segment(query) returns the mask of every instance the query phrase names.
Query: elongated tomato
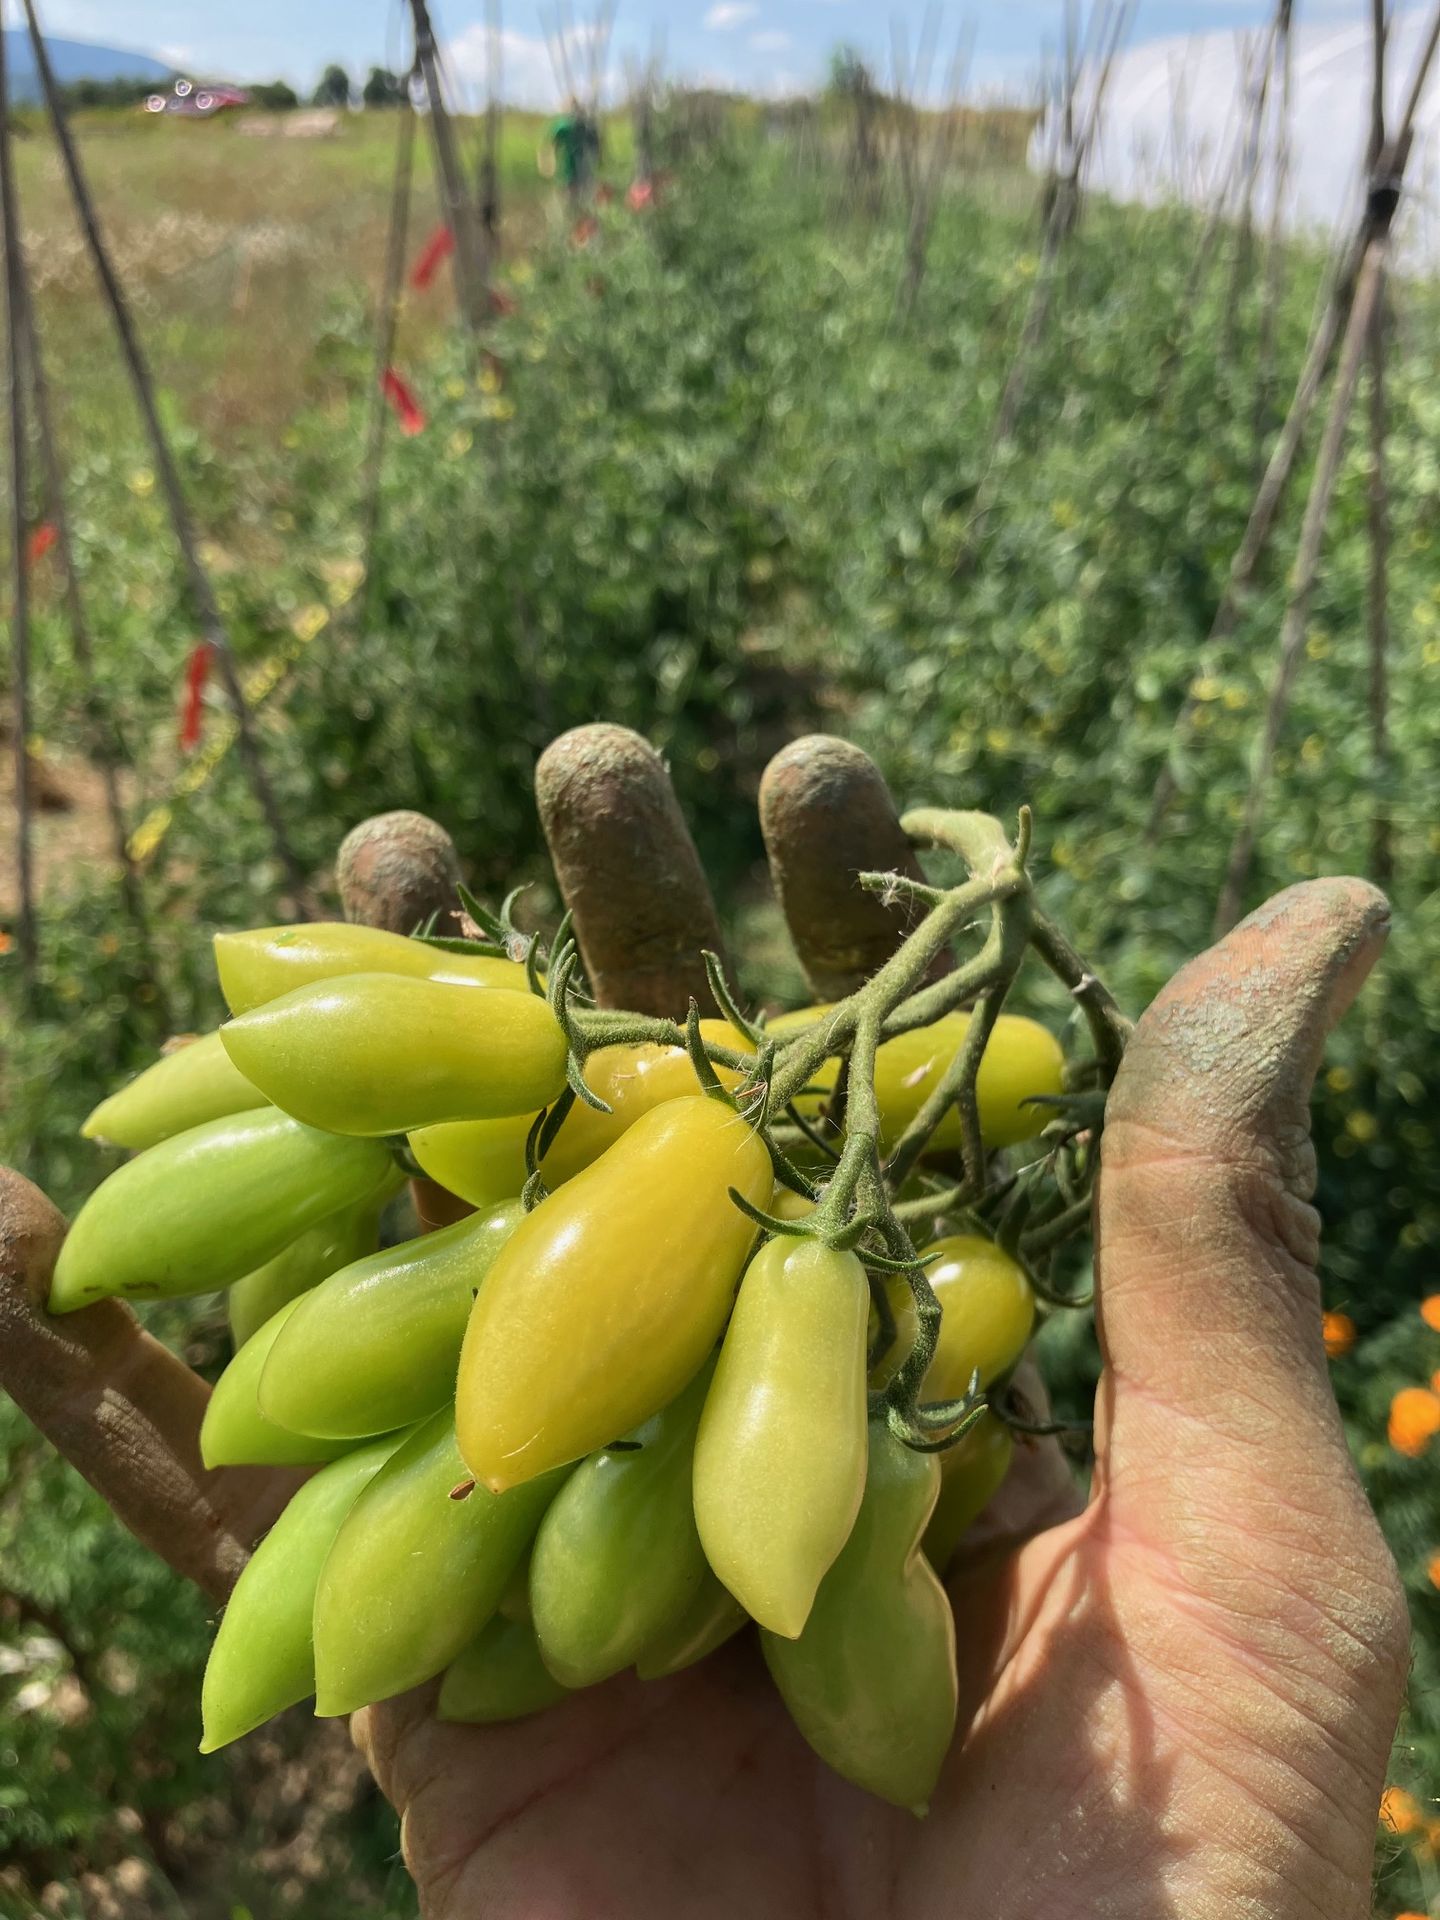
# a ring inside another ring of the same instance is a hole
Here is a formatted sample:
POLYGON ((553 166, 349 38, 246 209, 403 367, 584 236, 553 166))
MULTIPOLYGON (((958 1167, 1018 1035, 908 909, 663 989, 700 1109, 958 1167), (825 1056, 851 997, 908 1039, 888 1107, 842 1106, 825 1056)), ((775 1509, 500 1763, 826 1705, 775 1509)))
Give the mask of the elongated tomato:
POLYGON ((768 1152, 744 1119, 721 1101, 700 1095, 669 1101, 643 1117, 595 1163, 531 1213, 498 1256, 473 1308, 459 1365, 456 1434, 470 1472, 497 1492, 603 1447, 670 1403, 697 1371, 724 1325, 755 1228, 728 1196, 732 1187, 757 1207, 769 1198, 773 1180, 768 1152))
POLYGON ((345 923, 316 922, 300 926, 285 926, 216 934, 213 943, 222 993, 232 1013, 237 1015, 310 983, 348 974, 378 972, 465 985, 526 990, 525 967, 507 959, 478 952, 474 956, 449 952, 414 939, 375 928, 345 923))

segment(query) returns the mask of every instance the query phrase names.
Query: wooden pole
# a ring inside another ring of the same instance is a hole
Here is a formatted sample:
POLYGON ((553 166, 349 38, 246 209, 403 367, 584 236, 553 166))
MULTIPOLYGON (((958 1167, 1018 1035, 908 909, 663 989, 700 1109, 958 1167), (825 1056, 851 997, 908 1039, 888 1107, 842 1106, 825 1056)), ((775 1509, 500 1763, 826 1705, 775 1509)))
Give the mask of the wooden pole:
POLYGON ((1263 727, 1241 821, 1233 841, 1215 917, 1215 937, 1229 931, 1240 918, 1241 903, 1251 867, 1274 758, 1302 654, 1306 621, 1318 569, 1325 526, 1343 451, 1348 420, 1369 335, 1377 315, 1388 241, 1383 235, 1370 242, 1352 301, 1313 483, 1307 504, 1263 727))
POLYGON ((83 705, 90 754, 100 773, 113 852, 119 872, 122 901, 134 929, 157 1023, 169 1030, 168 1005, 160 975, 139 866, 132 855, 118 772, 128 757, 124 736, 114 713, 103 699, 96 679, 93 636, 80 585, 59 448, 23 240, 19 246, 19 331, 41 464, 41 476, 47 515, 54 527, 74 659, 84 684, 83 705))
MULTIPOLYGON (((1367 599, 1367 638, 1372 781, 1371 876, 1381 887, 1388 887, 1393 875, 1393 846, 1389 805, 1388 578, 1390 526, 1386 449, 1387 427, 1386 361, 1386 272, 1382 261, 1375 313, 1367 336, 1370 452, 1367 505, 1370 557, 1367 599)), ((1372 33, 1374 49, 1369 165, 1373 176, 1379 168, 1385 145, 1385 82, 1389 24, 1385 0, 1372 0, 1372 33)))
POLYGON ((23 303, 22 244, 14 179, 12 131, 5 34, 0 31, 0 215, 3 219, 6 359, 9 439, 12 683, 14 714, 14 776, 16 819, 17 889, 16 943, 22 974, 23 997, 30 1011, 38 1001, 38 944, 35 912, 29 740, 31 732, 29 590, 27 540, 28 477, 25 396, 22 362, 23 303))
MULTIPOLYGON (((1413 143, 1416 116, 1440 39, 1440 4, 1436 4, 1396 132, 1371 171, 1366 203, 1358 228, 1314 332, 1290 409, 1260 484, 1244 534, 1232 561, 1212 626, 1191 673, 1191 683, 1207 674, 1216 652, 1235 632, 1243 600, 1266 548, 1299 453, 1302 440, 1338 342, 1348 329, 1361 274, 1375 239, 1388 240, 1413 143)), ((1168 758, 1155 783, 1146 838, 1153 842, 1178 788, 1168 758)), ((1172 730, 1172 744, 1188 735, 1198 702, 1187 690, 1172 730)))
POLYGON ((462 318, 472 336, 478 336, 485 321, 487 289, 477 215, 465 183, 451 121, 444 97, 435 37, 426 0, 411 0, 416 62, 423 79, 429 113, 429 121, 444 212, 453 237, 452 261, 457 299, 462 318))
POLYGON ((384 390, 385 373, 393 360, 407 249, 413 170, 415 114, 411 92, 413 72, 408 76, 398 124, 384 273, 375 321, 375 355, 368 434, 361 481, 363 570, 358 625, 365 627, 372 598, 375 544, 380 519, 380 487, 388 411, 384 390))
POLYGON ((253 720, 240 683, 236 662, 212 587, 200 558, 182 483, 160 417, 152 379, 132 317, 100 229, 97 213, 72 135, 36 13, 35 0, 24 0, 28 29, 42 91, 77 214, 104 293, 150 445, 201 633, 211 652, 236 722, 238 747, 250 787, 268 827, 277 856, 289 882, 298 912, 309 914, 312 904, 304 872, 293 850, 260 751, 253 720))

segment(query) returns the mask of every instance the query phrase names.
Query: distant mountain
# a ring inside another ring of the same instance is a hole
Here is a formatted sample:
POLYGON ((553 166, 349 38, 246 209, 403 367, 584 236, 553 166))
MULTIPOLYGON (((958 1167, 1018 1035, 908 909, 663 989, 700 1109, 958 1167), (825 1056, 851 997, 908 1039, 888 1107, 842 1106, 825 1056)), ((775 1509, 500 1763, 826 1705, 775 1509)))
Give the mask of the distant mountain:
MULTIPOLYGON (((165 81, 175 70, 165 63, 142 53, 46 36, 46 45, 58 82, 64 87, 82 80, 107 81, 125 79, 165 81)), ((5 32, 5 52, 12 96, 17 100, 26 101, 38 98, 39 84, 28 34, 18 28, 5 32)))

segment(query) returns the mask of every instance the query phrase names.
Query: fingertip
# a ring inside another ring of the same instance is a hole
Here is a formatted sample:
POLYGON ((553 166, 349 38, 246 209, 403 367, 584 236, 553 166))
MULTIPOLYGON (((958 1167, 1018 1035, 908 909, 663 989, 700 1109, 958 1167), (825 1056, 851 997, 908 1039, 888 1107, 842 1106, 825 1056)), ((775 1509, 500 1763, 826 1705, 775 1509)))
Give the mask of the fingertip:
POLYGON ((397 810, 369 817, 354 828, 342 842, 337 859, 336 876, 345 920, 407 935, 436 914, 449 931, 459 906, 457 891, 461 877, 458 856, 450 834, 428 817, 412 810, 397 810))
POLYGON ((924 877, 901 825, 885 780, 869 756, 846 740, 813 733, 794 740, 773 757, 762 776, 759 793, 760 822, 772 876, 798 958, 818 998, 829 1001, 852 992, 892 955, 922 911, 904 899, 887 902, 859 886, 861 872, 896 872, 917 880, 924 877))
POLYGON ((542 825, 563 898, 571 910, 587 974, 600 1004, 680 1019, 691 997, 707 1005, 710 997, 702 950, 724 951, 718 917, 700 861, 661 756, 639 734, 613 724, 599 723, 570 730, 553 741, 537 762, 534 787, 542 825))

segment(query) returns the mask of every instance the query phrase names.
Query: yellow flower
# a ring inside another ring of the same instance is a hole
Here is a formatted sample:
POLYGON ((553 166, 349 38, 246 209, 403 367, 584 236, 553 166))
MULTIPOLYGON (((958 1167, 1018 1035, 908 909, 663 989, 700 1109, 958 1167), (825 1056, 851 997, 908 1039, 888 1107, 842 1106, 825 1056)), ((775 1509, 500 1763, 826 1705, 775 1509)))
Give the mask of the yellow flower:
POLYGON ((503 383, 500 372, 494 365, 487 362, 481 369, 477 379, 478 388, 483 394, 492 395, 500 391, 503 383))
POLYGON ((1341 1065, 1330 1069, 1326 1075, 1326 1085, 1332 1092, 1343 1093, 1349 1090, 1353 1084, 1353 1077, 1349 1070, 1341 1065))
POLYGON ((466 388, 464 380, 456 376, 452 376, 446 381, 444 391, 449 398, 457 400, 464 397, 466 388))
POLYGON ((516 410, 513 401, 502 395, 482 401, 481 410, 484 417, 498 421, 508 421, 514 418, 516 410))
POLYGON ((344 556, 322 564, 321 571, 327 581, 326 596, 332 608, 337 608, 346 604, 352 599, 364 578, 364 564, 357 556, 344 556))
POLYGON ((155 476, 152 470, 142 467, 132 471, 128 480, 129 489, 137 498, 147 498, 153 493, 155 485, 155 476))
POLYGON ((1352 1138, 1362 1143, 1372 1142, 1378 1134, 1378 1122, 1373 1114, 1360 1108, 1351 1112, 1346 1119, 1346 1130, 1352 1138))
POLYGON ((1332 650, 1332 642, 1323 632, 1316 630, 1306 639, 1306 655, 1312 660, 1320 660, 1328 657, 1332 650))
POLYGON ((446 445, 447 456, 455 460, 462 457, 473 447, 473 434, 467 429, 458 429, 449 436, 446 445))
POLYGON ((1008 730, 997 727, 992 727, 986 730, 985 740, 987 747, 994 753, 1003 754, 1009 751, 1012 743, 1012 737, 1008 730))
POLYGON ((1208 702, 1219 698, 1223 691, 1222 683, 1213 676, 1206 675, 1198 678, 1191 684, 1190 693, 1192 698, 1200 702, 1208 702))
POLYGON ((1229 711, 1238 711, 1247 708, 1250 702, 1250 695, 1245 690, 1233 687, 1228 687, 1223 694, 1223 704, 1229 711))
POLYGON ((130 836, 128 847, 131 857, 137 862, 144 862, 157 848, 171 824, 172 816, 170 807, 162 806, 151 811, 130 836))
POLYGON ((292 618, 290 624, 292 632, 305 644, 309 644, 329 622, 330 616, 329 610, 322 603, 314 602, 298 610, 292 618))

